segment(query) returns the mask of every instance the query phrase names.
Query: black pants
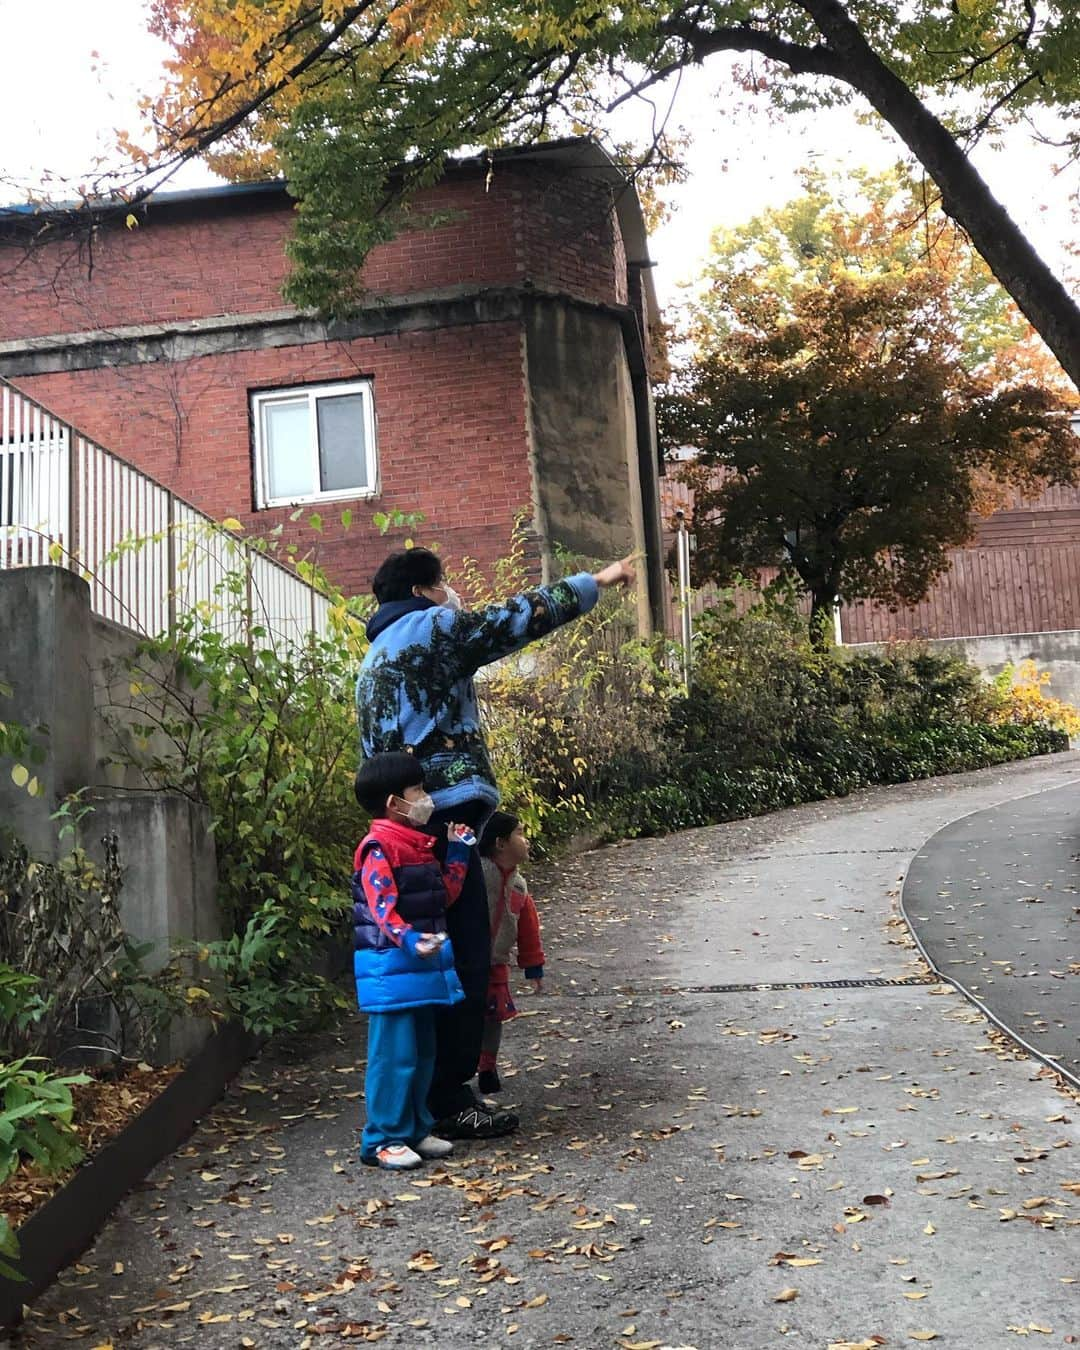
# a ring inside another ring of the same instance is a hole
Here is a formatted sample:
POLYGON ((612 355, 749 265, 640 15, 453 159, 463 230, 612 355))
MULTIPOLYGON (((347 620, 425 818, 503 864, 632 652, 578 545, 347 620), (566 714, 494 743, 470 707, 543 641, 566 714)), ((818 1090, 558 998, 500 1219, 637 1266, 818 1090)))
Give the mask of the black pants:
MULTIPOLYGON (((490 968, 490 923, 486 889, 478 847, 470 848, 468 872, 459 898, 448 910, 447 929, 454 948, 455 966, 466 996, 462 1003, 437 1011, 435 1069, 428 1099, 429 1108, 436 1121, 468 1109, 477 1100, 469 1084, 478 1069, 490 968)), ((468 825, 476 832, 492 810, 486 802, 474 801, 433 814, 428 829, 440 841, 437 851, 442 859, 447 845, 445 827, 450 820, 468 825)))

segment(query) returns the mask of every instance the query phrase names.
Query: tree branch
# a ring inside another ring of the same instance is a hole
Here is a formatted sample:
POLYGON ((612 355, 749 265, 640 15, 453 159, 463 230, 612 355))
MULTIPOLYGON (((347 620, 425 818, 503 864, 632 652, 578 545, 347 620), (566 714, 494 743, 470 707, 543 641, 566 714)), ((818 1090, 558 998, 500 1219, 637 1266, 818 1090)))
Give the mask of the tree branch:
POLYGON ((795 75, 811 74, 844 79, 843 64, 829 48, 821 44, 806 46, 788 41, 748 24, 712 29, 703 27, 687 18, 677 17, 657 23, 657 31, 663 36, 678 38, 684 42, 694 63, 699 64, 707 57, 721 51, 754 51, 789 68, 795 75))

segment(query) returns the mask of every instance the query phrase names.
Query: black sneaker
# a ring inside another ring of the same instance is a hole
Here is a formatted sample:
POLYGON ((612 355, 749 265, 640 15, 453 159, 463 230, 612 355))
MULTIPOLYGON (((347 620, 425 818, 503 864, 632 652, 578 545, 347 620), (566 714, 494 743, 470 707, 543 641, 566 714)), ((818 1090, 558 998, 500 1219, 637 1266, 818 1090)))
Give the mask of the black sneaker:
POLYGON ((479 1071, 477 1082, 479 1090, 482 1094, 493 1094, 501 1092, 501 1081, 496 1069, 479 1071))
POLYGON ((441 1138, 461 1140, 498 1138, 511 1134, 519 1128, 519 1118, 511 1112, 490 1108, 482 1103, 478 1103, 453 1116, 439 1121, 432 1131, 441 1138))

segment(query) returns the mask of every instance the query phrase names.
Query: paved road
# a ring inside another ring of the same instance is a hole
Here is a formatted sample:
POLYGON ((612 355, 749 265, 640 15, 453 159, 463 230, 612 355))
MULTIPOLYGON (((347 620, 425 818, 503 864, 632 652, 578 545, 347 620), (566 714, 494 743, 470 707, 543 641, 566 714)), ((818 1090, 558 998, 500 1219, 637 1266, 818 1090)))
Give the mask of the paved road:
POLYGON ((1080 784, 1070 784, 967 815, 933 836, 912 862, 904 889, 905 910, 934 965, 964 986, 1014 1031, 1080 1079, 1080 784))
POLYGON ((378 1340, 403 1350, 572 1346, 697 1350, 907 1346, 932 1336, 946 1350, 1014 1350, 1020 1334, 1046 1345, 1080 1340, 1080 1109, 1033 1059, 1018 1059, 989 1039, 984 1018, 946 984, 861 984, 926 975, 895 906, 908 861, 948 820, 1034 790, 1079 781, 1080 755, 878 791, 763 818, 595 852, 536 878, 552 993, 520 1002, 525 1014, 505 1032, 507 1100, 522 1111, 522 1133, 495 1146, 474 1146, 410 1179, 358 1166, 355 1131, 362 1111, 363 1026, 358 1020, 302 1044, 279 1044, 250 1066, 211 1118, 120 1208, 95 1245, 33 1308, 19 1350, 50 1350, 70 1343, 121 1350, 328 1350, 378 1340), (753 989, 795 979, 802 987, 753 989))

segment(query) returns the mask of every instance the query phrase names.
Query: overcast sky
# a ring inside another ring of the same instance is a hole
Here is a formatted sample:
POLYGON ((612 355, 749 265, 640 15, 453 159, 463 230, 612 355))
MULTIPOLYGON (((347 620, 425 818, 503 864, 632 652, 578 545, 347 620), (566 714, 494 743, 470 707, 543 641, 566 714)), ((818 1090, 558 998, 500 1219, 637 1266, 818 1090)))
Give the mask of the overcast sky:
MULTIPOLYGON (((145 0, 0 0, 0 31, 4 38, 0 71, 0 173, 27 182, 39 181, 45 169, 77 180, 99 156, 113 158, 113 129, 136 127, 135 107, 139 94, 157 88, 165 49, 144 30, 145 0)), ((798 168, 811 162, 843 171, 863 165, 882 169, 899 157, 896 143, 843 109, 774 124, 761 101, 736 111, 719 105, 712 92, 724 81, 722 67, 712 64, 685 77, 675 105, 674 122, 683 124, 694 137, 688 155, 689 181, 671 193, 676 213, 651 241, 661 301, 678 299, 679 283, 692 279, 707 248, 710 231, 716 226, 737 224, 767 205, 779 205, 798 192, 798 168)), ((977 162, 995 190, 1050 262, 1062 271, 1068 266, 1062 248, 1077 233, 1067 197, 1077 178, 1053 178, 1054 153, 1034 150, 1018 133, 1004 151, 978 151, 977 162)), ((192 164, 174 187, 210 181, 206 171, 192 164)), ((626 113, 627 128, 644 126, 641 113, 626 113)))

